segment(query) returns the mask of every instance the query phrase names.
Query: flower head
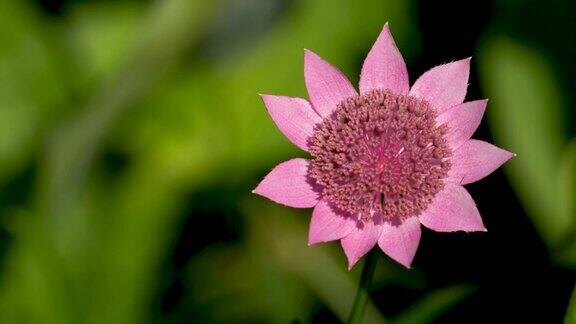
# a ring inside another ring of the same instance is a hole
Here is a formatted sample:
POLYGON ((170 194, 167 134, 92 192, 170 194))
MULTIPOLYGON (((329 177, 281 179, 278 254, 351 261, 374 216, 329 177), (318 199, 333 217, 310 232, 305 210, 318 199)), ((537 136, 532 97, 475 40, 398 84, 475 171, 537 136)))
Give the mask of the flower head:
POLYGON ((282 96, 262 95, 263 100, 276 125, 294 144, 311 154, 311 160, 297 158, 279 164, 263 179, 254 192, 284 205, 300 208, 314 207, 309 232, 309 244, 340 240, 351 268, 360 258, 377 244, 389 257, 410 268, 420 240, 420 224, 439 232, 486 230, 474 201, 462 185, 477 181, 491 173, 514 155, 486 142, 470 139, 480 122, 488 100, 464 102, 468 80, 470 58, 438 66, 425 73, 409 88, 407 68, 386 24, 365 60, 360 75, 359 94, 341 72, 312 52, 305 49, 304 77, 310 100, 282 96))

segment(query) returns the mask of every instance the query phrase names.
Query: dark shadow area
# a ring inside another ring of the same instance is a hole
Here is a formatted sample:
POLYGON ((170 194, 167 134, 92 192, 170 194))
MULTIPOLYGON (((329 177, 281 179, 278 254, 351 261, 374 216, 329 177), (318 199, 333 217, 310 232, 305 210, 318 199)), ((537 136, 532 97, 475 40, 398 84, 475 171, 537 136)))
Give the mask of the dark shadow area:
POLYGON ((181 232, 176 233, 171 249, 167 251, 167 259, 161 272, 157 277, 161 279, 159 283, 157 297, 153 311, 154 317, 163 322, 162 318, 169 318, 171 313, 181 307, 186 295, 185 287, 187 280, 186 266, 191 258, 212 244, 232 244, 240 241, 243 236, 243 225, 240 213, 237 209, 236 203, 239 193, 231 188, 221 187, 215 187, 189 193, 189 201, 181 210, 182 214, 178 217, 179 223, 174 227, 181 232))

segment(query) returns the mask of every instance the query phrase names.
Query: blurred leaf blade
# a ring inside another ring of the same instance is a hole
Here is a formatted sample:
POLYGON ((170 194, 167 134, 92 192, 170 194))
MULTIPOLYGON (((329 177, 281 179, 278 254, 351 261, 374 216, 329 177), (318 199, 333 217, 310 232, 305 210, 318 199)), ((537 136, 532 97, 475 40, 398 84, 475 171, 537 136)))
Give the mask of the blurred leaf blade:
POLYGON ((112 3, 80 3, 72 8, 72 12, 68 15, 63 36, 65 43, 78 61, 77 65, 83 68, 79 77, 88 80, 92 83, 106 81, 113 77, 121 68, 130 52, 136 44, 138 32, 143 18, 145 5, 135 2, 119 2, 112 3))
POLYGON ((11 174, 19 172, 29 163, 41 143, 40 139, 44 134, 47 127, 53 123, 53 115, 62 111, 62 106, 70 92, 63 76, 58 59, 51 50, 49 39, 44 32, 47 27, 44 21, 34 13, 33 6, 27 2, 9 1, 0 1, 0 164, 0 181, 4 182, 11 174))
POLYGON ((439 316, 458 302, 472 294, 475 290, 474 286, 466 285, 460 285, 442 289, 428 294, 420 299, 401 314, 394 318, 393 322, 396 323, 406 324, 415 323, 425 323, 432 322, 439 316))
POLYGON ((562 214, 570 221, 567 224, 568 231, 562 239, 554 254, 560 262, 576 270, 576 139, 573 139, 565 149, 561 157, 557 177, 559 194, 558 197, 562 214))
POLYGON ((557 244, 565 234, 570 220, 561 210, 557 195, 556 173, 560 156, 567 139, 567 131, 564 126, 562 93, 560 93, 557 79, 548 62, 535 50, 510 39, 499 37, 493 37, 481 48, 479 61, 482 83, 490 99, 490 106, 488 110, 488 118, 497 143, 509 150, 517 153, 517 157, 506 166, 511 181, 535 225, 549 246, 557 244))

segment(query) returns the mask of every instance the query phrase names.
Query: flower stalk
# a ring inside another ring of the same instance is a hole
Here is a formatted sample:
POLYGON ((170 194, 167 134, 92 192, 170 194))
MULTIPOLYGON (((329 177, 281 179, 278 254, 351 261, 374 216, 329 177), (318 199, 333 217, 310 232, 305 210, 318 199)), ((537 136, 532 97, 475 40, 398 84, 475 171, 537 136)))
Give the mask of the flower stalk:
POLYGON ((378 259, 377 249, 372 249, 366 257, 361 276, 359 285, 352 309, 351 310, 347 323, 350 324, 361 323, 363 318, 364 313, 366 308, 370 290, 372 283, 378 259))

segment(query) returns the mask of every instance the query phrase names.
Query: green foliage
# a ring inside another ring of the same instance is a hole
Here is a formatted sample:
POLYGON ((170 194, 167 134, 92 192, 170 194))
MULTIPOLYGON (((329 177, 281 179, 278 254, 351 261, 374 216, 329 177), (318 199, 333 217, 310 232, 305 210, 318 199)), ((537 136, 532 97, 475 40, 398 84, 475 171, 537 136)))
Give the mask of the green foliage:
POLYGON ((56 52, 47 39, 46 31, 39 20, 24 2, 14 1, 1 1, 0 6, 0 149, 0 181, 5 181, 11 174, 21 172, 34 154, 34 148, 39 145, 39 140, 52 120, 52 115, 61 111, 61 107, 64 103, 69 90, 63 75, 60 71, 63 62, 59 61, 56 52))
POLYGON ((482 82, 490 100, 488 116, 496 141, 504 147, 519 155, 506 166, 515 189, 533 221, 548 245, 552 247, 558 244, 569 233, 573 218, 565 212, 559 199, 558 176, 559 161, 567 141, 567 130, 564 126, 563 103, 557 79, 548 62, 535 50, 510 39, 493 37, 482 48, 479 60, 482 82))
POLYGON ((568 232, 558 246, 554 254, 561 262, 573 268, 576 268, 576 140, 573 139, 570 143, 564 150, 562 154, 557 174, 558 188, 559 194, 558 198, 562 214, 568 218, 567 222, 568 232))

